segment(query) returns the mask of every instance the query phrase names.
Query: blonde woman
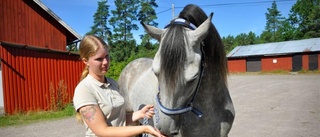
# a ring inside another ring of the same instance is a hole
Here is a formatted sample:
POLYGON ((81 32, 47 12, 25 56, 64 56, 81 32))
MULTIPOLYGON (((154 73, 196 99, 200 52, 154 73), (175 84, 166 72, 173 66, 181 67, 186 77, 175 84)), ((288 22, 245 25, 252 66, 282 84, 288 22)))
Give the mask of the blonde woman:
POLYGON ((154 115, 154 111, 153 106, 147 105, 140 110, 129 115, 126 115, 124 104, 124 98, 118 93, 118 85, 116 81, 104 76, 108 71, 110 65, 109 46, 99 37, 92 35, 86 35, 80 43, 80 56, 85 66, 81 79, 75 90, 73 101, 77 114, 77 119, 85 124, 86 128, 86 136, 93 136, 114 137, 133 136, 146 133, 159 137, 163 136, 158 130, 150 126, 125 126, 140 119, 145 117, 150 118, 154 115))

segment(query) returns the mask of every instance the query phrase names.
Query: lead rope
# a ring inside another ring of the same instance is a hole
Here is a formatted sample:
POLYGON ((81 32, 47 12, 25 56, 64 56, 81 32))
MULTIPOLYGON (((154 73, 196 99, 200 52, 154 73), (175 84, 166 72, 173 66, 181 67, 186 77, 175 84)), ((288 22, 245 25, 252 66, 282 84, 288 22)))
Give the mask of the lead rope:
MULTIPOLYGON (((145 126, 149 124, 148 120, 149 122, 149 119, 145 116, 143 119, 143 123, 141 124, 145 125, 145 126)), ((148 137, 148 134, 146 133, 144 133, 143 132, 142 137, 148 137)))

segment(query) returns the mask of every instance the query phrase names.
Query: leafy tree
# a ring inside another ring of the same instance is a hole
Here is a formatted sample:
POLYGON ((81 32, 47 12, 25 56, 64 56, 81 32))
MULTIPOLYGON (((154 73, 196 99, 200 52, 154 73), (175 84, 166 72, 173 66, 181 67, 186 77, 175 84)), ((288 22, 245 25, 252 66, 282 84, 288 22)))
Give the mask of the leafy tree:
POLYGON ((106 41, 108 41, 107 40, 111 34, 110 28, 108 27, 107 26, 107 21, 110 15, 109 12, 109 5, 107 5, 108 0, 100 0, 102 1, 98 1, 98 8, 95 14, 94 15, 94 24, 91 28, 91 31, 86 34, 93 34, 102 38, 106 41))
POLYGON ((235 45, 233 44, 235 39, 233 36, 229 35, 226 37, 222 37, 222 41, 224 44, 225 48, 228 54, 228 52, 230 52, 234 47, 235 49, 235 45))
POLYGON ((278 29, 278 34, 281 36, 278 41, 287 41, 299 39, 296 37, 298 36, 297 34, 299 33, 298 29, 294 28, 292 24, 291 25, 288 19, 285 20, 287 21, 282 22, 282 26, 278 29))
POLYGON ((289 18, 290 23, 294 25, 293 26, 297 28, 298 30, 296 34, 297 37, 305 39, 308 38, 313 38, 320 37, 320 0, 298 0, 293 6, 290 11, 289 18), (300 32, 302 33, 297 33, 300 32))
MULTIPOLYGON (((278 29, 282 26, 282 22, 284 19, 284 18, 280 16, 282 16, 280 12, 277 8, 277 6, 276 1, 273 1, 271 8, 267 8, 268 12, 266 14, 265 12, 267 23, 266 21, 266 26, 265 28, 266 32, 271 32, 272 34, 272 41, 274 42, 278 41, 277 38, 281 37, 277 33, 278 29)), ((272 42, 268 40, 270 39, 266 39, 267 42, 272 42)))
POLYGON ((258 43, 266 43, 274 41, 273 40, 273 36, 272 32, 268 31, 263 31, 260 36, 260 38, 258 43))
POLYGON ((256 34, 251 31, 250 31, 247 36, 246 41, 247 41, 246 44, 250 45, 258 43, 256 41, 257 37, 256 39, 256 34))
POLYGON ((248 45, 246 44, 247 40, 246 42, 247 36, 247 34, 245 33, 241 33, 241 34, 236 36, 235 39, 234 45, 235 44, 239 46, 248 45))

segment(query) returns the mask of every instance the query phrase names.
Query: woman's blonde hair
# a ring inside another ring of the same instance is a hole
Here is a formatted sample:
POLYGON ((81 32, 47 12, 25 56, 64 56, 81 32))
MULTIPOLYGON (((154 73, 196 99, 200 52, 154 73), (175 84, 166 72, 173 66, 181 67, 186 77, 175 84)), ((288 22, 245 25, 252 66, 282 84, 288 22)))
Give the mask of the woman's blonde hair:
MULTIPOLYGON (((96 54, 96 51, 100 48, 104 48, 108 50, 110 49, 106 42, 101 38, 97 36, 93 35, 87 35, 85 36, 84 36, 80 43, 79 51, 81 60, 84 59, 88 60, 89 58, 90 57, 96 54)), ((80 81, 81 81, 88 75, 89 71, 87 66, 86 66, 83 71, 81 75, 80 81)), ((78 122, 83 124, 83 120, 81 116, 80 112, 77 111, 76 116, 76 118, 78 122)))

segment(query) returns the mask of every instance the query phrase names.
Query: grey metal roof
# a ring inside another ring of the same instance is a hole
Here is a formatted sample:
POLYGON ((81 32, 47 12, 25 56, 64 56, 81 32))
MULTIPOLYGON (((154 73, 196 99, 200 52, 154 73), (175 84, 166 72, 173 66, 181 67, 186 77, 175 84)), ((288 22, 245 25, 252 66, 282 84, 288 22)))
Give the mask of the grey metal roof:
POLYGON ((227 54, 227 57, 237 57, 256 56, 264 56, 275 55, 288 54, 305 52, 309 52, 320 51, 320 38, 311 38, 313 39, 309 39, 290 41, 272 43, 260 44, 244 46, 238 46, 231 51, 231 52, 227 54))
POLYGON ((38 5, 49 14, 55 19, 70 32, 79 39, 81 39, 81 36, 76 32, 68 25, 59 17, 46 6, 39 0, 32 0, 38 5))

